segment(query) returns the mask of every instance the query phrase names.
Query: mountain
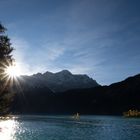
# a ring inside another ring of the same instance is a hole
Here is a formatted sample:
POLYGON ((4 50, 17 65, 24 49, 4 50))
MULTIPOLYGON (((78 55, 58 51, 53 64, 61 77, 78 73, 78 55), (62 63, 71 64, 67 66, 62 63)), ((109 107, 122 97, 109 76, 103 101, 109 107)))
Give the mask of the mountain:
POLYGON ((86 75, 75 75, 68 71, 68 70, 64 70, 56 73, 47 72, 43 74, 39 73, 35 74, 31 76, 22 76, 22 82, 19 78, 21 85, 25 83, 26 83, 26 87, 28 83, 28 86, 33 88, 34 87, 47 87, 54 92, 61 92, 66 91, 71 89, 86 88, 95 87, 100 85, 96 82, 96 81, 91 78, 90 78, 86 75))
POLYGON ((123 115, 121 114, 125 111, 127 111, 130 109, 136 109, 140 110, 140 74, 128 78, 123 81, 109 85, 110 86, 100 86, 93 88, 83 89, 73 90, 65 91, 67 92, 61 94, 62 97, 64 102, 66 102, 62 105, 60 102, 57 106, 59 110, 60 108, 60 113, 61 111, 61 106, 66 112, 66 110, 69 110, 75 112, 79 112, 83 114, 106 114, 117 115, 115 114, 123 115), (64 104, 65 106, 66 107, 62 107, 64 104), (59 108, 58 106, 60 105, 60 107, 59 108))
POLYGON ((120 115, 125 111, 129 110, 130 109, 136 109, 140 110, 140 74, 137 75, 132 77, 127 78, 123 81, 109 85, 110 86, 99 86, 92 88, 76 89, 70 90, 57 94, 52 92, 49 88, 45 87, 38 87, 32 88, 29 90, 24 90, 21 95, 21 93, 16 96, 14 104, 14 107, 12 111, 17 112, 29 114, 31 113, 35 114, 39 113, 56 114, 73 114, 77 112, 81 114, 107 114, 116 115, 116 114, 120 115))

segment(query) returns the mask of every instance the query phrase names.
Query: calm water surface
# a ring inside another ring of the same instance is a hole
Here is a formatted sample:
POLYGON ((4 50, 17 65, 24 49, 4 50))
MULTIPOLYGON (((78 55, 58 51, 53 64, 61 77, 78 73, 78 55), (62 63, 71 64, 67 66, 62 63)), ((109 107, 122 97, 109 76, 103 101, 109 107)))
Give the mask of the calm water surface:
POLYGON ((18 116, 18 118, 17 119, 7 120, 0 121, 0 140, 140 140, 140 119, 117 117, 105 116, 81 116, 79 120, 75 120, 73 119, 69 116, 18 116))

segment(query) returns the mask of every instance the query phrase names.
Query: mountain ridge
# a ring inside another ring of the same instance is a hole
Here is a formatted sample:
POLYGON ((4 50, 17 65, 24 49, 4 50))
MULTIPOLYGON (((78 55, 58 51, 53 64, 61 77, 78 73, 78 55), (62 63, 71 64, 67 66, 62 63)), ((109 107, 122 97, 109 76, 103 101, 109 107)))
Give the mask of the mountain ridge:
MULTIPOLYGON (((63 70, 61 71, 56 73, 48 72, 48 71, 42 74, 43 73, 32 74, 34 75, 28 76, 21 76, 24 80, 29 86, 29 83, 32 87, 35 86, 41 86, 50 88, 53 92, 61 92, 66 91, 71 89, 82 88, 87 88, 99 86, 99 84, 94 80, 87 75, 85 74, 73 74, 69 71, 67 70, 63 70)), ((19 80, 20 82, 20 77, 19 80)), ((21 84, 23 83, 22 81, 21 84)))
POLYGON ((140 74, 137 74, 137 75, 129 77, 122 81, 117 83, 114 83, 108 86, 99 86, 91 88, 77 89, 72 89, 58 94, 54 94, 49 88, 45 87, 43 88, 37 87, 26 90, 23 91, 24 95, 24 101, 22 94, 16 94, 13 111, 28 114, 44 113, 49 114, 75 114, 73 113, 78 112, 81 114, 95 114, 116 115, 122 115, 122 113, 129 110, 130 109, 136 109, 140 110, 140 74))

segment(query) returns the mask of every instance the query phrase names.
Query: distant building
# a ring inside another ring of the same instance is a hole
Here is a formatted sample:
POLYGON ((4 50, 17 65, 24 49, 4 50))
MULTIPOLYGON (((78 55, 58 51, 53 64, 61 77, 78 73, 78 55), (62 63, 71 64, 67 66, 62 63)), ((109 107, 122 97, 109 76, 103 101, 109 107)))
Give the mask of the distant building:
POLYGON ((128 117, 140 117, 140 111, 136 110, 131 110, 131 109, 127 112, 125 112, 124 111, 123 116, 128 117))

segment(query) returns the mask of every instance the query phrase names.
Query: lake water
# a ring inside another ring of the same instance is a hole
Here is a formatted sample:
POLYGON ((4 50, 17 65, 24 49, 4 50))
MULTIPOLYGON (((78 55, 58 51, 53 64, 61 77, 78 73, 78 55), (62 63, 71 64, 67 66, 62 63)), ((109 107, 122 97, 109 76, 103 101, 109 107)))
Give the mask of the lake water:
POLYGON ((140 119, 117 117, 107 116, 81 116, 79 120, 72 119, 72 117, 68 116, 18 116, 18 118, 10 120, 6 120, 0 121, 0 140, 140 140, 140 119))

